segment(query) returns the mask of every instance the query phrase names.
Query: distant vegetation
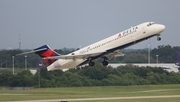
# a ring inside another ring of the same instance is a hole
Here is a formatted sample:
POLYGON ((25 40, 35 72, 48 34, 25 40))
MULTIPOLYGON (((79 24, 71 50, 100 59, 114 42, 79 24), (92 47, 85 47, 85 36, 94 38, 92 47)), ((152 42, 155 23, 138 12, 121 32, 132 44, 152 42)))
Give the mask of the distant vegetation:
MULTIPOLYGON (((138 85, 148 85, 153 84, 151 85, 164 84, 180 84, 180 74, 178 73, 164 71, 162 68, 143 67, 139 67, 131 65, 121 66, 117 68, 107 67, 102 66, 100 63, 95 63, 97 64, 93 67, 91 67, 87 66, 82 68, 71 69, 65 72, 59 70, 48 72, 45 68, 41 68, 40 72, 41 82, 40 80, 41 86, 42 87, 72 87, 93 86, 119 86, 138 85)), ((12 71, 6 71, 1 73, 0 76, 0 86, 6 86, 15 87, 19 86, 24 87, 38 87, 38 72, 36 75, 32 75, 29 70, 25 70, 21 72, 20 72, 15 75, 12 75, 12 71)))
MULTIPOLYGON (((161 63, 173 63, 177 60, 176 53, 178 51, 180 51, 180 46, 175 46, 173 47, 169 45, 162 45, 155 48, 150 51, 150 59, 151 63, 156 63, 157 57, 156 55, 158 55, 158 62, 161 63)), ((126 50, 122 50, 122 52, 126 54, 124 57, 115 58, 110 61, 112 62, 116 62, 116 63, 120 62, 125 63, 148 63, 148 49, 140 49, 138 50, 129 50, 131 51, 126 50)))
MULTIPOLYGON (((180 51, 180 47, 178 46, 173 47, 169 45, 162 45, 160 46, 157 47, 159 48, 155 48, 151 50, 151 63, 156 63, 156 55, 158 55, 158 59, 159 63, 173 63, 177 60, 176 55, 176 51, 180 51)), ((118 63, 147 63, 148 61, 148 49, 144 49, 134 50, 124 49, 126 50, 121 50, 122 53, 127 54, 123 57, 119 57, 110 59, 109 62, 118 63)), ((12 56, 16 55, 17 54, 21 53, 28 50, 1 50, 0 53, 0 67, 7 68, 12 68, 12 56)), ((38 58, 38 56, 34 54, 28 54, 27 57, 27 67, 30 68, 37 68, 38 66, 37 62, 38 58)), ((15 68, 24 68, 25 66, 25 57, 23 56, 18 56, 16 57, 15 58, 15 68)), ((73 51, 75 51, 75 49, 72 49, 65 48, 61 49, 58 49, 54 50, 61 54, 67 54, 73 51)))

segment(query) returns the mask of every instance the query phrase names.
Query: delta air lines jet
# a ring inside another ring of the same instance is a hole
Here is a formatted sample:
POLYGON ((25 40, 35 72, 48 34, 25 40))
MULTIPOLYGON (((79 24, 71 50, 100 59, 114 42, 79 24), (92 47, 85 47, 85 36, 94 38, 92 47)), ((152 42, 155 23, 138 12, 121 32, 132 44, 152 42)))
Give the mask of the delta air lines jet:
POLYGON ((48 72, 49 71, 60 69, 73 68, 86 64, 87 64, 90 66, 94 66, 94 60, 98 58, 102 58, 103 60, 102 65, 107 66, 108 64, 108 58, 111 56, 122 56, 123 54, 119 52, 119 50, 135 44, 152 37, 155 36, 157 36, 157 40, 159 41, 161 40, 160 35, 165 29, 165 26, 161 24, 157 24, 153 22, 147 22, 140 24, 118 33, 107 38, 99 41, 93 44, 87 46, 71 53, 64 55, 59 54, 53 50, 47 45, 44 45, 40 47, 35 49, 32 51, 19 54, 18 55, 26 54, 34 52, 34 53, 39 55, 49 66, 47 68, 48 72))

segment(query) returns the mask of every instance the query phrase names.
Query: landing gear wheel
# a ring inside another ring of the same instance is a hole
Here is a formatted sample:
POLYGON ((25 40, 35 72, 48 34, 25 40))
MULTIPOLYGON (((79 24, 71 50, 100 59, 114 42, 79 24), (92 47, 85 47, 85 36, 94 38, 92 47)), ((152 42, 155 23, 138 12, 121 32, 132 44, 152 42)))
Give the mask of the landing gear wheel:
POLYGON ((108 64, 108 58, 105 56, 102 57, 104 60, 102 63, 103 66, 107 66, 108 64))
POLYGON ((94 66, 96 64, 94 62, 90 61, 89 64, 89 66, 94 66))
POLYGON ((103 66, 107 66, 108 65, 108 61, 103 60, 105 61, 102 62, 103 66))
POLYGON ((157 40, 160 41, 161 39, 161 37, 157 37, 157 40))

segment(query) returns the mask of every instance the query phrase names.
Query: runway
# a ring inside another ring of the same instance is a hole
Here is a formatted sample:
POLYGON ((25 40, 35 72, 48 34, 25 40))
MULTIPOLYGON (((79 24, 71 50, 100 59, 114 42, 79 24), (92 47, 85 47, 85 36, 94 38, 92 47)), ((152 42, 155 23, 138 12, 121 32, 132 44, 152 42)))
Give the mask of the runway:
POLYGON ((58 99, 44 100, 34 100, 20 101, 5 101, 8 102, 58 102, 65 101, 69 102, 76 101, 88 101, 103 100, 118 100, 133 99, 145 99, 160 98, 175 98, 180 97, 180 95, 165 95, 161 96, 138 96, 124 97, 111 97, 97 98, 82 98, 68 99, 58 99))

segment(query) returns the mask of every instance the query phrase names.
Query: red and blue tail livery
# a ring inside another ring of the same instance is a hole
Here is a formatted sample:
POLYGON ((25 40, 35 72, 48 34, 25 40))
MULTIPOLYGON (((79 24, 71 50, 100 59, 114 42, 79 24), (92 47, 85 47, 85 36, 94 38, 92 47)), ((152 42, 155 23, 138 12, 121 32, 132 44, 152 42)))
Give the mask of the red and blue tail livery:
MULTIPOLYGON (((60 54, 59 54, 53 50, 47 45, 44 45, 42 46, 33 50, 35 51, 35 54, 37 54, 42 58, 56 56, 60 56, 60 54)), ((43 59, 46 63, 50 65, 51 64, 57 60, 58 59, 43 59)))

